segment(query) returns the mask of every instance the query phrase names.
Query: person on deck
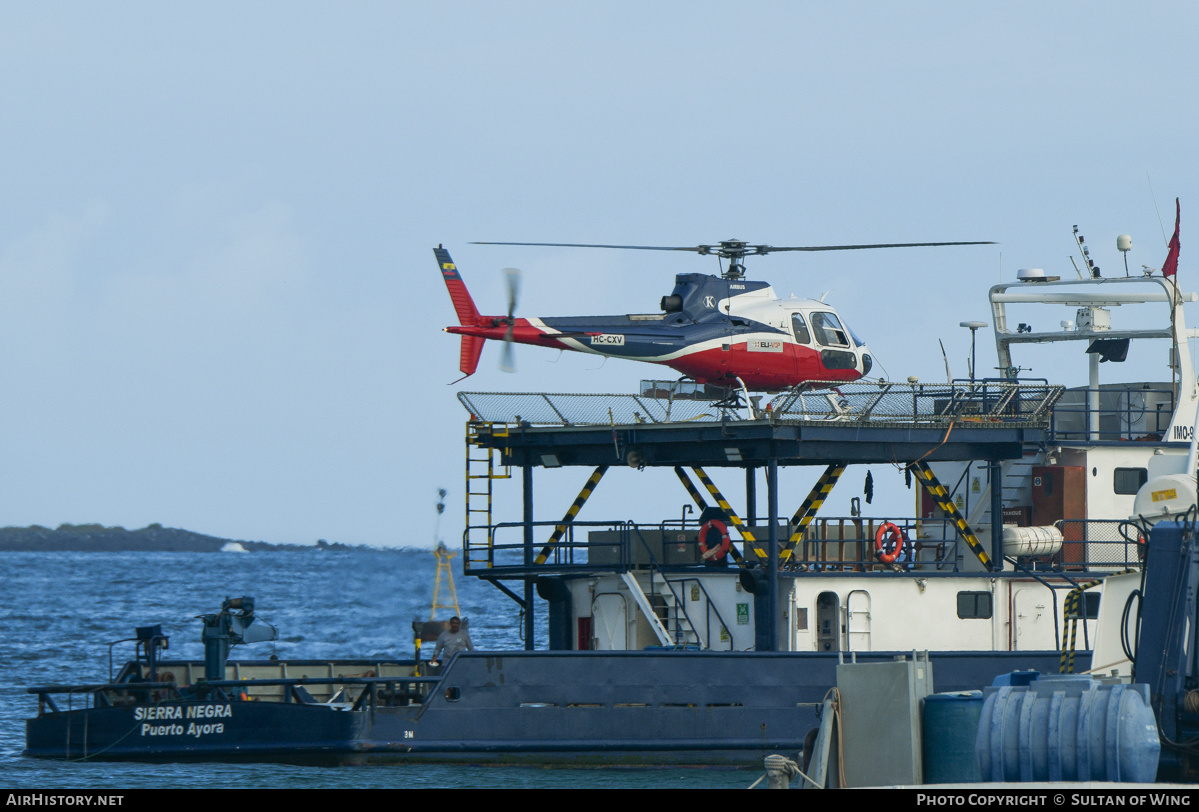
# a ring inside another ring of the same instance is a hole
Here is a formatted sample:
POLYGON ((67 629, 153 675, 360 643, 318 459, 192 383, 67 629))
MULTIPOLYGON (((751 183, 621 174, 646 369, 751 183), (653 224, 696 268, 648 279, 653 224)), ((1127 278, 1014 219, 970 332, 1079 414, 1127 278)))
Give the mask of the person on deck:
POLYGON ((438 639, 429 665, 435 666, 439 664, 439 656, 443 651, 447 661, 460 651, 465 650, 474 650, 473 644, 468 633, 460 628, 461 624, 458 616, 450 618, 449 625, 449 630, 442 632, 438 639))

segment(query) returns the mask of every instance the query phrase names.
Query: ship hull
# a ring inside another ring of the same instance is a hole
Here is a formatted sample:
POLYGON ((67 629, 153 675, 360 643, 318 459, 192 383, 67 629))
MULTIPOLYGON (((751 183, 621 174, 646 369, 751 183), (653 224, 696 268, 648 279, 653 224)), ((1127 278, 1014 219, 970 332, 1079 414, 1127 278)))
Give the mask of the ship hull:
MULTIPOLYGON (((766 753, 798 753, 809 730, 818 725, 817 708, 836 681, 837 653, 693 652, 552 652, 468 653, 457 656, 421 703, 351 709, 328 704, 269 701, 168 701, 157 704, 45 712, 27 722, 27 756, 52 759, 157 762, 208 761, 252 761, 303 764, 359 764, 393 762, 500 763, 575 766, 758 766, 766 753)), ((1058 652, 930 652, 935 688, 940 691, 976 689, 1013 670, 1057 671, 1058 652)), ((862 652, 854 654, 858 663, 892 660, 897 652, 862 652)), ((1087 668, 1087 657, 1080 653, 1075 668, 1087 668)))

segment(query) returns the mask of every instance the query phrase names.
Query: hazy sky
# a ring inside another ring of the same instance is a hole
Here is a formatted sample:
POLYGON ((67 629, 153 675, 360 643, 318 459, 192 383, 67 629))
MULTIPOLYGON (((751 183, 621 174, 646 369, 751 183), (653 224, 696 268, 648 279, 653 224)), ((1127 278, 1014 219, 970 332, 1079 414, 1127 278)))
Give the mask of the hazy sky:
MULTIPOLYGON (((430 249, 444 243, 483 311, 504 311, 503 266, 524 270, 519 316, 653 312, 679 272, 715 272, 715 260, 686 255, 471 246, 472 239, 689 245, 736 237, 776 245, 995 239, 999 246, 761 257, 748 267, 783 295, 828 296, 894 379, 944 380, 938 337, 962 377, 970 340, 960 320, 990 320, 985 289, 1028 266, 1066 272, 1077 222, 1105 270, 1122 269, 1114 237, 1132 234, 1131 266, 1162 264, 1176 196, 1184 208, 1180 277, 1189 289, 1199 222, 1199 167, 1193 157, 1199 98, 1199 6, 1193 3, 825 3, 606 2, 600 3, 0 3, 0 525, 100 522, 135 528, 154 522, 227 537, 278 542, 431 545, 437 486, 451 491, 439 532, 455 547, 462 525, 464 413, 456 391, 632 392, 641 378, 672 376, 663 368, 518 346, 516 375, 498 372, 499 346, 487 345, 478 375, 456 386, 459 341, 439 329, 456 321, 430 249)), ((612 472, 580 519, 675 517, 687 499, 670 472, 612 472)), ((539 518, 558 519, 589 472, 537 473, 539 518)), ((795 471, 780 509, 790 514, 820 471, 795 471)), ((1083 383, 1082 361, 1069 370, 1033 366, 1034 375, 1083 383)), ((1153 354, 1131 377, 1164 378, 1165 350, 1153 354)), ((825 510, 845 514, 859 481, 836 492, 825 510)), ((979 370, 996 364, 989 334, 979 332, 979 370)), ((902 481, 898 473, 875 470, 879 489, 902 481)), ((743 479, 717 472, 732 496, 743 479)))

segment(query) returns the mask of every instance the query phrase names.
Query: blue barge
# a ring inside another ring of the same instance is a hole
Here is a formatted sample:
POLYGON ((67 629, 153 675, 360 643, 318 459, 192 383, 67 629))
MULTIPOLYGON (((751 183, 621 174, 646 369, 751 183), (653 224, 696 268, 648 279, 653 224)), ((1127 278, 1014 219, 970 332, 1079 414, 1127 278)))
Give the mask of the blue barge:
MULTIPOLYGON (((837 656, 787 653, 653 652, 554 652, 462 653, 437 677, 353 676, 349 674, 412 671, 413 662, 287 662, 288 673, 339 671, 336 677, 251 678, 208 682, 193 686, 165 682, 35 687, 44 712, 27 722, 27 756, 52 759, 166 762, 195 761, 255 761, 329 765, 411 761, 571 765, 703 765, 756 766, 767 753, 801 751, 806 733, 818 725, 816 710, 834 679, 837 656), (89 699, 88 707, 67 707, 62 696, 89 699)), ((931 654, 933 672, 952 676, 962 688, 982 683, 987 675, 1027 666, 1056 667, 1056 655, 1034 657, 1004 651, 990 656, 931 654)), ((237 664, 242 673, 254 675, 285 670, 280 662, 248 661, 237 664)), ((163 660, 159 672, 179 675, 199 664, 163 660)), ((858 662, 889 658, 889 654, 858 655, 858 662)))

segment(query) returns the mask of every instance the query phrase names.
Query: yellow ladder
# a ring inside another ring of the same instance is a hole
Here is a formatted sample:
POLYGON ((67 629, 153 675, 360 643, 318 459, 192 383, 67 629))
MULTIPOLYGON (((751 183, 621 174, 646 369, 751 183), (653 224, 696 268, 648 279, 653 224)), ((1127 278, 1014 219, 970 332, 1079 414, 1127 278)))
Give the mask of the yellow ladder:
POLYGON ((511 478, 511 466, 498 466, 494 457, 499 450, 480 444, 480 436, 485 433, 491 436, 507 436, 508 425, 470 421, 466 427, 466 484, 465 493, 466 525, 463 538, 464 550, 464 571, 469 572, 473 569, 488 569, 494 566, 493 536, 491 531, 492 519, 493 480, 511 478))

